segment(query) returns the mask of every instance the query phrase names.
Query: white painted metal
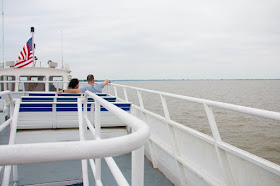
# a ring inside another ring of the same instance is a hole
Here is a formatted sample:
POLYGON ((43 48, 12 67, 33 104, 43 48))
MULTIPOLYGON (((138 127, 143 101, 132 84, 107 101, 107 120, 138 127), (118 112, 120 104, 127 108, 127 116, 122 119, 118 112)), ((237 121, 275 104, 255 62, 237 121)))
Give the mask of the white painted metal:
POLYGON ((151 136, 149 142, 150 145, 145 145, 145 154, 150 160, 156 159, 158 169, 160 170, 176 185, 180 184, 180 177, 184 176, 188 185, 279 185, 280 181, 280 166, 223 142, 220 136, 211 107, 216 107, 252 115, 280 121, 280 113, 230 104, 195 98, 156 91, 122 85, 111 84, 112 88, 118 87, 135 90, 137 91, 140 107, 133 105, 131 112, 135 116, 144 120, 149 124, 151 131, 151 136), (198 103, 203 105, 206 113, 213 136, 213 138, 188 127, 171 120, 169 115, 165 97, 168 97, 198 103), (160 116, 145 109, 141 92, 146 92, 161 96, 165 117, 160 116), (181 166, 180 171, 176 170, 176 164, 181 166))
POLYGON ((18 174, 17 165, 13 165, 12 168, 13 166, 13 181, 14 183, 18 181, 18 174))
POLYGON ((100 181, 102 180, 98 180, 96 177, 96 166, 94 161, 92 160, 94 159, 91 159, 89 160, 91 167, 95 180, 95 184, 98 186, 103 186, 102 182, 100 181))
MULTIPOLYGON (((223 171, 227 185, 234 185, 234 181, 233 180, 231 171, 229 165, 228 167, 228 162, 227 160, 225 151, 218 148, 217 149, 217 145, 215 143, 215 147, 217 154, 217 156, 219 160, 221 168, 223 171)), ((221 141, 221 138, 218 129, 213 112, 212 111, 211 107, 206 104, 204 104, 205 111, 208 118, 213 137, 216 143, 221 141)))
MULTIPOLYGON (((16 125, 15 122, 12 127, 10 124, 13 120, 14 107, 14 103, 12 95, 10 91, 2 91, 4 92, 0 92, 0 97, 7 96, 8 96, 9 100, 10 107, 9 105, 10 111, 10 118, 2 124, 0 126, 0 132, 6 127, 9 125, 11 126, 11 133, 13 132, 14 132, 14 125, 16 125)), ((2 185, 7 185, 9 184, 9 180, 10 174, 11 166, 6 166, 4 170, 3 180, 2 181, 2 185)), ((13 166, 13 180, 14 182, 18 181, 17 168, 16 166, 13 166)), ((13 144, 14 142, 15 136, 14 136, 11 134, 10 136, 9 144, 13 144)), ((0 167, 0 173, 1 171, 3 167, 0 167)), ((5 106, 6 108, 6 105, 5 106)))
MULTIPOLYGON (((97 140, 92 141, 84 141, 84 130, 82 130, 87 128, 82 119, 79 121, 80 129, 80 133, 81 141, 67 142, 42 143, 30 144, 20 144, 14 145, 14 140, 17 124, 20 100, 16 100, 16 108, 13 117, 14 117, 12 125, 10 140, 10 145, 0 145, 0 165, 7 165, 4 172, 3 186, 8 184, 11 170, 10 165, 44 162, 72 160, 82 159, 84 183, 87 185, 87 181, 86 177, 87 173, 86 159, 107 157, 119 155, 130 152, 134 150, 137 158, 133 158, 134 164, 138 162, 137 167, 135 167, 133 171, 139 174, 134 176, 134 180, 142 180, 142 181, 134 185, 139 185, 139 183, 143 183, 143 176, 145 174, 138 171, 140 165, 140 170, 143 170, 144 163, 142 160, 144 155, 143 150, 139 151, 149 137, 149 128, 145 123, 129 114, 111 103, 110 103, 96 95, 88 92, 85 93, 95 99, 97 110, 100 110, 100 104, 112 113, 116 115, 135 131, 134 133, 124 136, 108 139, 100 139, 100 134, 97 134, 97 128, 94 130, 97 140)), ((86 108, 83 116, 81 108, 81 102, 79 105, 79 117, 82 118, 87 118, 86 108)), ((102 185, 101 180, 97 178, 96 185, 102 185)), ((114 169, 115 164, 110 163, 110 168, 114 169)), ((87 99, 84 99, 84 105, 87 105, 87 99)), ((96 116, 97 120, 100 116, 96 116)), ((87 119, 86 122, 90 122, 87 119)))
POLYGON ((116 97, 118 97, 117 89, 118 88, 114 87, 114 92, 116 97))
MULTIPOLYGON (((85 127, 83 118, 82 113, 82 108, 81 99, 78 99, 78 107, 79 123, 79 129, 80 141, 85 141, 85 127)), ((89 185, 88 172, 87 161, 88 160, 85 159, 81 160, 82 166, 83 183, 83 185, 87 186, 89 185)))
MULTIPOLYGON (((15 110, 12 109, 11 111, 13 112, 12 118, 13 118, 11 126, 10 131, 9 145, 13 145, 15 143, 15 139, 17 127, 17 123, 19 107, 19 100, 15 100, 15 110)), ((9 166, 5 166, 4 174, 3 175, 2 186, 8 186, 9 184, 11 169, 11 165, 7 164, 5 164, 9 166)), ((17 175, 15 175, 15 178, 17 178, 17 175)), ((11 104, 13 105, 13 101, 11 104)), ((13 100, 11 99, 10 99, 11 101, 13 100)), ((10 92, 9 93, 10 95, 10 92)))
MULTIPOLYGON (((95 134, 96 140, 100 140, 101 133, 100 118, 100 103, 97 101, 96 100, 95 107, 95 134)), ((96 160, 95 158, 95 163, 96 175, 95 178, 97 183, 100 179, 101 181, 101 160, 102 159, 98 158, 96 160)), ((87 96, 85 96, 85 99, 87 99, 87 96)), ((84 103, 85 105, 87 104, 85 103, 84 103)))
MULTIPOLYGON (((172 142, 172 148, 173 156, 175 157, 179 157, 180 155, 176 140, 176 139, 173 126, 167 124, 168 126, 169 132, 172 142)), ((176 161, 177 169, 180 175, 180 182, 182 186, 187 184, 185 177, 184 169, 181 163, 176 159, 176 161)), ((165 96, 161 95, 160 96, 161 100, 165 116, 166 120, 169 121, 171 120, 170 117, 166 101, 165 96)))
POLYGON ((108 158, 104 158, 114 177, 118 185, 124 186, 128 186, 129 185, 126 179, 119 168, 115 162, 112 157, 106 157, 108 158))
MULTIPOLYGON (((8 76, 15 76, 15 80, 17 81, 0 81, 0 83, 5 82, 14 82, 15 84, 15 91, 18 92, 18 87, 20 82, 19 79, 20 76, 42 76, 42 73, 46 78, 46 80, 49 80, 49 77, 52 76, 61 76, 63 77, 63 81, 68 82, 69 78, 69 75, 70 71, 66 69, 51 68, 41 67, 24 67, 26 68, 22 68, 15 70, 13 69, 15 68, 0 68, 0 72, 1 76, 7 77, 8 76)), ((49 83, 53 81, 44 81, 42 82, 46 82, 46 85, 45 86, 47 87, 46 91, 48 91, 49 83)), ((63 89, 67 89, 67 83, 63 83, 63 89)), ((4 90, 7 90, 6 83, 4 85, 4 90)), ((1 90, 1 86, 0 88, 1 90)))
MULTIPOLYGON (((115 106, 106 101, 98 96, 90 92, 86 91, 84 99, 85 100, 84 104, 85 106, 87 102, 86 102, 88 95, 92 97, 95 101, 95 128, 97 141, 100 141, 100 135, 98 131, 99 130, 100 130, 100 120, 98 115, 100 115, 100 104, 111 112, 119 116, 124 121, 126 120, 129 115, 124 111, 120 109, 114 109, 115 106)), ((143 146, 138 149, 132 152, 132 185, 135 186, 139 186, 144 184, 144 148, 143 146)), ((99 169, 101 170, 101 166, 100 168, 97 167, 100 162, 96 161, 95 163, 96 171, 95 169, 96 177, 96 183, 97 181, 101 180, 101 176, 99 180, 98 173, 99 169)), ((132 127, 134 122, 130 119, 130 125, 129 125, 134 131, 136 127, 132 127)), ((85 115, 84 113, 84 117, 87 117, 86 113, 85 115)), ((110 168, 114 169, 114 166, 110 168)), ((120 148, 118 147, 120 146, 116 147, 114 148, 120 148)), ((109 166, 111 166, 110 163, 109 166)))
POLYGON ((132 152, 132 185, 135 186, 143 186, 144 184, 144 148, 143 146, 138 149, 132 152))
POLYGON ((0 126, 0 132, 10 124, 12 120, 12 118, 10 118, 2 124, 0 126))
POLYGON ((125 87, 124 86, 123 90, 125 98, 125 101, 129 102, 127 101, 129 101, 128 98, 127 91, 125 87))
POLYGON ((52 114, 53 112, 52 126, 53 129, 57 128, 57 116, 56 107, 57 103, 56 105, 57 101, 57 97, 54 97, 54 103, 52 103, 52 112, 53 110, 52 114))
POLYGON ((140 106, 141 109, 144 109, 144 103, 142 98, 141 91, 139 90, 137 90, 137 93, 140 106))

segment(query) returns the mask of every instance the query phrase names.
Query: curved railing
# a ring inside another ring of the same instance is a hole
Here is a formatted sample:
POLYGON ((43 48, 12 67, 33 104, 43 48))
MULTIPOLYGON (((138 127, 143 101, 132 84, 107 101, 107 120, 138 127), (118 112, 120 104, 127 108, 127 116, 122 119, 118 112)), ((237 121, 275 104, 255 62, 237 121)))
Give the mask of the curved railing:
MULTIPOLYGON (((2 132, 7 126, 11 125, 10 129, 9 144, 10 145, 14 144, 15 140, 15 136, 16 132, 15 124, 17 119, 17 113, 18 113, 17 109, 19 109, 19 103, 20 102, 16 101, 16 105, 14 109, 14 101, 12 95, 13 94, 9 91, 4 91, 0 92, 0 98, 1 96, 3 100, 5 96, 7 96, 9 100, 9 107, 10 111, 9 112, 10 118, 6 121, 0 125, 0 132, 2 132)), ((4 185, 4 186, 9 184, 10 173, 11 171, 11 166, 9 165, 5 166, 0 165, 0 173, 4 167, 4 172, 3 176, 2 185, 4 185)), ((14 180, 18 179, 17 178, 17 174, 15 171, 13 175, 14 180)), ((14 169, 13 169, 14 171, 16 170, 14 169)), ((4 152, 6 151, 1 151, 4 152)))
MULTIPOLYGON (((88 125, 88 127, 96 131, 95 136, 96 140, 87 141, 63 142, 47 143, 25 144, 20 144, 0 145, 0 166, 23 164, 44 162, 48 162, 72 160, 82 160, 96 158, 101 158, 115 156, 127 153, 133 151, 132 155, 134 171, 132 174, 132 185, 143 185, 144 167, 143 168, 144 158, 144 148, 143 146, 149 138, 149 127, 141 120, 131 115, 100 97, 87 91, 85 94, 84 105, 87 105, 87 97, 92 97, 95 101, 96 107, 101 105, 121 119, 127 125, 133 129, 133 133, 119 137, 107 139, 100 139, 100 127, 97 126, 93 129, 92 125, 88 125), (142 168, 138 166, 140 162, 142 168)), ((79 98, 79 120, 81 139, 85 139, 82 136, 87 127, 82 120, 86 117, 82 115, 81 107, 82 98, 79 98)), ((19 110, 19 106, 17 106, 14 113, 14 117, 17 117, 19 110)), ((13 126, 16 130, 17 122, 17 118, 14 119, 13 126)), ((95 114, 97 119, 100 119, 98 109, 95 114)), ((85 114, 88 109, 84 109, 85 114)), ((98 125, 98 120, 96 120, 96 125, 98 125)), ((120 173, 116 170, 116 174, 120 173)), ((83 184, 87 185, 87 181, 83 184)), ((105 161, 110 161, 110 158, 105 161)))

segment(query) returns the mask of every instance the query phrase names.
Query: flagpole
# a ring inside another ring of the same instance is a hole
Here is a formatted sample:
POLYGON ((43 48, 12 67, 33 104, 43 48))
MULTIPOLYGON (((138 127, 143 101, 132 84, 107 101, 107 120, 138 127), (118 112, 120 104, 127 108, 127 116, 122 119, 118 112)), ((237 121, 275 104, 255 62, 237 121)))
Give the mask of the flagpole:
POLYGON ((35 52, 34 39, 34 31, 35 33, 34 27, 31 27, 32 38, 32 42, 33 56, 33 66, 35 66, 35 52))

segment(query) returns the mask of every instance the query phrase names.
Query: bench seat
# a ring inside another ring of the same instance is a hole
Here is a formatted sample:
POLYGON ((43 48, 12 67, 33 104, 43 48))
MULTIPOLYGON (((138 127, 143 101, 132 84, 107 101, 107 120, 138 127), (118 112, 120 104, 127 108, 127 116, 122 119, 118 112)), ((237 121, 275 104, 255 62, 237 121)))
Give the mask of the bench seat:
MULTIPOLYGON (((23 96, 22 101, 20 105, 18 125, 18 129, 39 129, 46 128, 44 129, 55 128, 78 128, 78 110, 77 101, 73 100, 68 100, 73 98, 71 97, 61 97, 61 99, 57 97, 43 97, 37 98, 33 96, 23 96), (56 99, 56 103, 52 101, 56 99)), ((108 110, 101 106, 100 110, 101 112, 101 127, 107 127, 126 126, 123 122, 111 113, 108 110)), ((111 102, 117 100, 113 97, 105 97, 103 98, 122 109, 128 112, 130 112, 131 103, 128 102, 111 102)), ((90 121, 94 124, 94 106, 95 104, 93 99, 89 98, 87 106, 88 116, 90 121)))

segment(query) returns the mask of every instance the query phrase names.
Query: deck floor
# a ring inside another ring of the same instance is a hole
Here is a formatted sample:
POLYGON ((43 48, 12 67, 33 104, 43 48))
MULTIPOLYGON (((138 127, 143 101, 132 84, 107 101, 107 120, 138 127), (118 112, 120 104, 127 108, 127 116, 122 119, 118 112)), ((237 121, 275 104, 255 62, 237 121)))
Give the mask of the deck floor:
MULTIPOLYGON (((18 172, 19 180, 18 185, 29 185, 40 184, 53 186, 54 185, 58 186, 61 185, 69 185, 70 182, 66 181, 73 181, 79 182, 79 180, 82 180, 82 175, 81 160, 75 161, 54 162, 46 163, 40 163, 34 164, 18 165, 18 172)), ((156 169, 153 169, 151 162, 145 158, 144 164, 145 168, 144 173, 144 184, 150 186, 148 185, 159 186, 166 186, 173 185, 161 172, 156 169)), ((41 142, 45 141, 44 138, 44 134, 50 133, 47 130, 45 131, 28 131, 23 133, 19 132, 16 139, 16 143, 24 143, 41 142), (28 134, 31 138, 24 138, 28 134), (36 138, 40 138, 40 140, 36 140, 36 138)), ((130 185, 131 183, 131 153, 130 153, 114 157, 114 159, 130 185)), ((102 159, 102 181, 104 186, 113 186, 117 184, 108 167, 104 159, 102 159)), ((58 130, 53 132, 53 135, 58 139, 50 138, 54 141, 65 141, 64 136, 65 132, 70 136, 77 138, 78 136, 77 130, 58 130)), ((9 129, 6 129, 0 133, 0 144, 7 144, 9 135, 9 129)), ((90 166, 88 166, 89 177, 90 185, 95 185, 93 175, 90 166)), ((3 171, 0 174, 0 183, 2 183, 3 171)), ((108 135, 109 131, 105 131, 102 135, 108 135)), ((121 134, 124 132, 120 129, 117 133, 121 134)))

